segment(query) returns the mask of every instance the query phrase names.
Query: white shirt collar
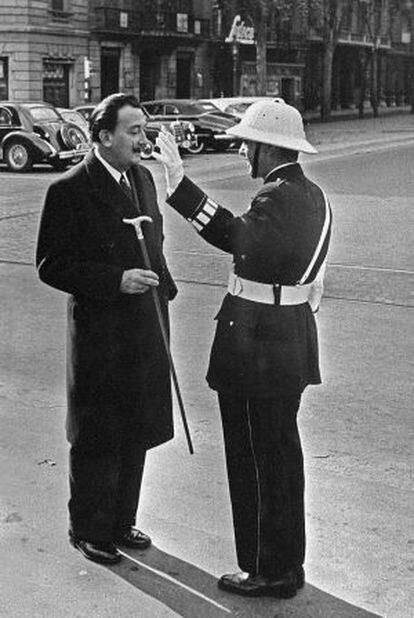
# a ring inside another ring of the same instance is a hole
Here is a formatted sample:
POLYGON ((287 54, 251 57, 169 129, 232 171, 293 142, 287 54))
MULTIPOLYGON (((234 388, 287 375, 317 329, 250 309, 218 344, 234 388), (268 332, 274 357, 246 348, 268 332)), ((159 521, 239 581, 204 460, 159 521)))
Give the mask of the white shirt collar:
POLYGON ((118 184, 119 184, 121 177, 123 176, 125 180, 127 185, 130 186, 130 184, 126 172, 122 173, 114 167, 103 158, 99 152, 98 148, 95 144, 94 149, 95 155, 97 158, 111 175, 118 184))
POLYGON ((266 181, 267 178, 277 170, 279 170, 279 169, 290 165, 294 165, 297 164, 297 161, 293 162, 290 162, 279 165, 274 168, 270 171, 269 172, 264 179, 266 181))

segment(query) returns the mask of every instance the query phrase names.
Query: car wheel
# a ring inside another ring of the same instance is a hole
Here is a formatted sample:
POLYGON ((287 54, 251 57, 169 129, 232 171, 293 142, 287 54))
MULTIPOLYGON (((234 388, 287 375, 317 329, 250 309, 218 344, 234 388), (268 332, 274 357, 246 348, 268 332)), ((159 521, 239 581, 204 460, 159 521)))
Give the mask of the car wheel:
POLYGON ((33 162, 33 158, 28 145, 22 142, 16 141, 6 146, 5 152, 5 159, 7 166, 10 171, 23 173, 28 171, 32 168, 33 162))
POLYGON ((63 143, 67 149, 75 149, 81 145, 84 145, 88 143, 88 138, 82 130, 81 128, 71 123, 67 123, 60 128, 60 132, 63 143))
POLYGON ((202 140, 198 140, 198 141, 197 145, 192 145, 188 146, 186 150, 192 154, 199 154, 203 152, 206 148, 205 144, 202 140))

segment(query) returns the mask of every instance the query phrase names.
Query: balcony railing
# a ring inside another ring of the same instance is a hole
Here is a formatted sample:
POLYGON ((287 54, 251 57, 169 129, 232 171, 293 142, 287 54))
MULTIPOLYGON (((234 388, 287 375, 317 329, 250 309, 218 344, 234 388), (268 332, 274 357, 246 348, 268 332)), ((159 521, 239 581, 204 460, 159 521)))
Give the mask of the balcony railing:
POLYGON ((285 29, 275 29, 267 31, 267 42, 273 45, 278 48, 289 49, 296 49, 301 48, 306 46, 306 35, 302 35, 291 30, 285 29))
POLYGON ((163 11, 151 13, 145 13, 137 11, 124 11, 116 8, 98 7, 95 11, 95 20, 94 29, 103 32, 114 32, 128 34, 140 34, 172 36, 193 36, 208 37, 210 30, 210 22, 206 19, 198 19, 192 15, 185 13, 167 12, 163 11))

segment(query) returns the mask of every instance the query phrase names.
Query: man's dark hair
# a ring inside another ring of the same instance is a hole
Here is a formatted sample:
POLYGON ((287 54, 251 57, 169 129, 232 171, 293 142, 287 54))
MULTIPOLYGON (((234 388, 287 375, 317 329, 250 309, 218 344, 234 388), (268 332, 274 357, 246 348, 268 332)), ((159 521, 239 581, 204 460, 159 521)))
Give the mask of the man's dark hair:
POLYGON ((140 103, 135 96, 122 93, 116 93, 108 96, 97 105, 91 115, 89 122, 90 133, 93 142, 100 142, 99 133, 103 128, 113 133, 116 127, 118 119, 118 110, 127 105, 141 109, 140 103))

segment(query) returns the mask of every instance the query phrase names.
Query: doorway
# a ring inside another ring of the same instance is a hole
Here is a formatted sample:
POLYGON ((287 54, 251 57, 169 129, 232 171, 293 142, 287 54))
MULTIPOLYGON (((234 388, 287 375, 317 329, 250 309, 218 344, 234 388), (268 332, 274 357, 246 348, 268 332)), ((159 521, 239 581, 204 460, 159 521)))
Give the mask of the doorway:
POLYGON ((191 85, 192 63, 192 55, 182 52, 177 52, 176 65, 176 98, 191 98, 191 85))
POLYGON ((69 107, 69 64, 62 63, 45 60, 43 66, 43 100, 57 107, 69 107))
POLYGON ((153 100, 156 96, 156 88, 159 72, 159 57, 155 51, 155 50, 141 52, 140 59, 140 100, 144 101, 153 100))
POLYGON ((117 48, 103 47, 101 50, 101 97, 104 98, 109 95, 114 93, 119 92, 119 76, 120 54, 120 50, 117 48))
POLYGON ((293 104, 295 99, 295 82, 293 77, 281 77, 281 96, 287 104, 293 104))

